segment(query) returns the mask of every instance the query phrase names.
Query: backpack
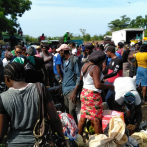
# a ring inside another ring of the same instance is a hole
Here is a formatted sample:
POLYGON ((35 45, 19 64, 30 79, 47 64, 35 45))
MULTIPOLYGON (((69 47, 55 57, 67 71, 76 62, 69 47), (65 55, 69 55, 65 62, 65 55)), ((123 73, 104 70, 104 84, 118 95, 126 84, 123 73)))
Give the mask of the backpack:
POLYGON ((24 68, 25 68, 25 82, 30 83, 34 83, 38 82, 43 83, 44 74, 43 74, 42 70, 36 70, 35 65, 33 65, 28 59, 27 63, 24 68))
MULTIPOLYGON (((71 56, 71 63, 73 71, 74 69, 74 64, 78 58, 76 56, 72 55, 71 56)), ((74 82, 75 82, 77 78, 76 79, 75 71, 74 73, 74 82)))

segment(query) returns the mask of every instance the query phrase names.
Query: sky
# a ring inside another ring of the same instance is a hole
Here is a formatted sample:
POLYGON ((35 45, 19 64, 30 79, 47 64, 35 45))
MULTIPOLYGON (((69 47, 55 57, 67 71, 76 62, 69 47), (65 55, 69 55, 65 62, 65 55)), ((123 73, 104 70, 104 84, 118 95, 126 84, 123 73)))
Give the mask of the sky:
POLYGON ((18 21, 25 35, 27 34, 31 36, 36 37, 41 36, 42 33, 49 37, 62 36, 64 35, 66 31, 70 31, 69 32, 74 34, 75 35, 82 35, 79 30, 80 28, 85 29, 87 34, 88 32, 91 36, 96 35, 105 34, 107 30, 109 32, 108 23, 116 19, 119 19, 121 15, 126 15, 132 19, 133 19, 140 15, 144 17, 147 13, 147 0, 30 0, 32 1, 31 10, 27 11, 23 14, 23 16, 18 18, 18 21))

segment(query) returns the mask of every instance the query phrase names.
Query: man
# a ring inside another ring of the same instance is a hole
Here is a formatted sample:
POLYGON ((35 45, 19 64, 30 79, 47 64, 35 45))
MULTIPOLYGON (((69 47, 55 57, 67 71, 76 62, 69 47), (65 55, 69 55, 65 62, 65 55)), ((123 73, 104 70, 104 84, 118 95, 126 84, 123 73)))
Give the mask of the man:
POLYGON ((28 83, 33 83, 40 82, 46 85, 45 81, 46 79, 45 80, 46 76, 46 70, 44 64, 44 62, 42 58, 38 57, 35 56, 35 51, 33 47, 29 47, 26 51, 28 55, 27 60, 29 61, 27 62, 31 64, 33 68, 31 70, 31 68, 29 69, 28 67, 28 70, 26 65, 25 68, 26 66, 25 70, 26 72, 25 81, 28 83))
POLYGON ((67 30, 66 33, 64 35, 64 43, 68 43, 68 38, 69 32, 67 30))
POLYGON ((15 45, 17 45, 18 40, 17 39, 14 35, 14 33, 12 33, 12 36, 11 34, 9 41, 10 39, 11 44, 11 48, 14 49, 15 45))
MULTIPOLYGON (((114 80, 119 77, 122 77, 123 75, 123 64, 121 59, 115 55, 115 47, 113 46, 109 46, 107 49, 107 54, 108 58, 111 58, 111 60, 108 66, 104 71, 103 69, 104 78, 102 79, 106 79, 106 83, 113 84, 114 80)), ((114 106, 114 95, 115 93, 113 91, 109 90, 107 94, 105 99, 108 105, 109 109, 113 110, 114 106)))
POLYGON ((77 55, 77 50, 75 46, 75 43, 73 41, 70 45, 72 49, 72 55, 76 55, 75 56, 77 55))
POLYGON ((55 76, 55 78, 59 83, 59 81, 62 82, 63 80, 63 60, 64 52, 65 51, 61 50, 60 46, 57 50, 56 48, 57 53, 54 55, 53 60, 53 68, 55 76))
POLYGON ((2 61, 5 57, 5 54, 6 50, 7 50, 5 46, 2 46, 2 50, 3 50, 1 54, 1 59, 2 61))
POLYGON ((23 34, 23 30, 22 32, 21 26, 18 31, 18 34, 21 34, 22 37, 23 34))
POLYGON ((11 62, 17 57, 22 55, 22 46, 20 45, 15 46, 15 49, 12 51, 10 52, 14 55, 13 58, 11 60, 11 62), (13 54, 13 52, 14 52, 14 53, 13 54))
POLYGON ((79 60, 76 56, 70 55, 69 49, 70 50, 68 45, 64 44, 63 43, 60 47, 60 49, 64 51, 64 55, 65 59, 63 65, 63 76, 62 89, 64 97, 64 101, 66 112, 72 115, 77 123, 77 117, 75 109, 76 109, 76 105, 75 104, 76 100, 77 90, 79 86, 80 82, 80 64, 79 60))
POLYGON ((114 107, 116 111, 120 111, 124 103, 126 104, 127 108, 127 114, 129 119, 130 117, 129 121, 130 121, 129 124, 132 124, 134 122, 134 118, 135 120, 136 118, 137 126, 138 127, 139 127, 142 120, 142 116, 141 103, 141 99, 138 92, 137 92, 136 88, 136 84, 134 79, 129 77, 119 77, 121 78, 117 78, 114 82, 115 90, 115 103, 114 107), (135 118, 134 117, 131 117, 134 113, 135 111, 135 118), (132 119, 133 118, 133 121, 132 119))
POLYGON ((52 48, 52 55, 54 56, 56 53, 56 49, 57 49, 56 45, 53 45, 52 48))
POLYGON ((39 42, 42 42, 40 41, 45 40, 45 37, 43 33, 42 36, 39 37, 39 42))
POLYGON ((130 63, 130 67, 129 76, 130 77, 136 76, 137 72, 137 63, 135 58, 134 60, 133 54, 137 53, 138 51, 139 53, 140 45, 141 44, 137 43, 135 45, 135 50, 131 50, 128 57, 128 62, 130 63))
MULTIPOLYGON (((111 58, 109 58, 106 54, 106 65, 108 66, 111 60, 111 58)), ((122 57, 119 53, 115 52, 115 55, 121 59, 122 59, 122 57)), ((107 53, 107 48, 106 51, 107 53)))

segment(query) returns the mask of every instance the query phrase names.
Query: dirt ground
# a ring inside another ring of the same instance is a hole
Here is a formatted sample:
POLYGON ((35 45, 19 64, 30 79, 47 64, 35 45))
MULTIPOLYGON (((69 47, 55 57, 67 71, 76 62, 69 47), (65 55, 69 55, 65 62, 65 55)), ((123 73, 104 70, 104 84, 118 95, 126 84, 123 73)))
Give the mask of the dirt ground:
POLYGON ((142 108, 143 120, 143 121, 147 121, 147 105, 143 105, 142 108))

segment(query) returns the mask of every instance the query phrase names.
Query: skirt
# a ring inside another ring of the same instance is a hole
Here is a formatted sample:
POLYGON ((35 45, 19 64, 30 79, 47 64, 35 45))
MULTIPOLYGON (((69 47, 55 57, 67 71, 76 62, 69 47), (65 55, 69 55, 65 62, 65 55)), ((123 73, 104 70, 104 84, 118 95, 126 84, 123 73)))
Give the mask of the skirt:
POLYGON ((100 120, 102 117, 103 108, 102 103, 102 99, 100 93, 90 90, 86 89, 83 89, 81 93, 80 100, 81 98, 81 117, 86 118, 91 120, 98 119, 100 120))
POLYGON ((147 86, 147 68, 139 67, 137 69, 136 82, 136 84, 139 85, 141 84, 141 86, 147 86))

